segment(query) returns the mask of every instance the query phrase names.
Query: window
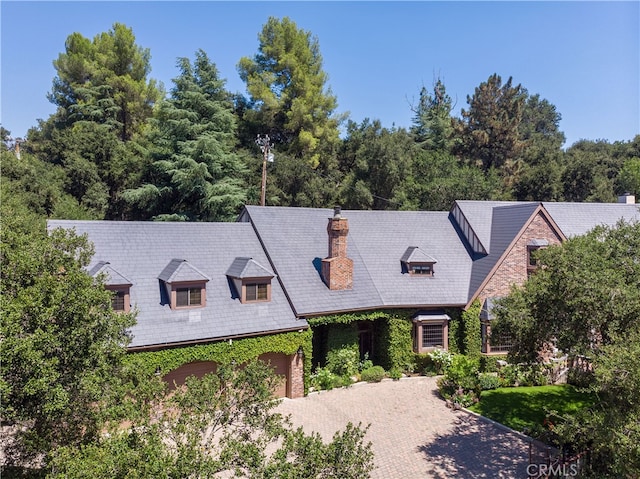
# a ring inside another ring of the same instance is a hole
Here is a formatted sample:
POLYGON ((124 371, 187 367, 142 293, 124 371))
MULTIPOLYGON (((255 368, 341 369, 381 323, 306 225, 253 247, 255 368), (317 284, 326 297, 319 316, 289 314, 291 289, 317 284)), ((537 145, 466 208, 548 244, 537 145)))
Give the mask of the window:
POLYGON ((410 267, 410 274, 419 275, 426 275, 431 276, 433 273, 433 269, 431 264, 411 264, 410 267))
POLYGON ((112 291, 112 295, 111 302, 112 308, 114 311, 123 312, 125 311, 126 304, 125 302, 126 292, 123 290, 112 291))
POLYGON ((444 343, 443 330, 442 324, 422 324, 422 348, 443 347, 444 343))
POLYGON ((112 295, 111 298, 111 306, 114 311, 119 312, 125 312, 125 313, 130 311, 130 291, 129 286, 125 285, 107 285, 106 289, 110 291, 112 295))
POLYGON ((176 307, 181 307, 198 306, 202 305, 202 288, 199 286, 195 287, 185 288, 176 288, 176 307))
POLYGON ((269 283, 250 283, 245 285, 245 301, 269 301, 269 283))
POLYGON ((505 353, 510 351, 513 346, 513 338, 508 334, 504 333, 498 335, 493 333, 490 338, 490 352, 498 352, 505 353))
POLYGON ((529 277, 536 272, 538 266, 538 262, 535 256, 535 252, 539 250, 542 246, 527 246, 527 276, 529 277))

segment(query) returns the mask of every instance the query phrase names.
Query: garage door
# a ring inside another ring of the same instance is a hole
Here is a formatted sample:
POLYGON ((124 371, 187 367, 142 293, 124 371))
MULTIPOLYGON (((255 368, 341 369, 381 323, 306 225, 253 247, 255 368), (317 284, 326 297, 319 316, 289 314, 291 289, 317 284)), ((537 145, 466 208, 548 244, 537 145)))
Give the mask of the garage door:
POLYGON ((217 369, 217 364, 212 361, 197 361, 183 365, 167 374, 163 378, 169 385, 169 389, 175 389, 175 387, 184 385, 187 377, 194 376, 200 378, 209 373, 215 373, 217 369))
POLYGON ((288 392, 289 372, 289 367, 290 361, 288 356, 280 353, 266 353, 258 357, 259 359, 268 364, 274 369, 276 374, 282 376, 283 379, 275 393, 279 397, 286 397, 288 392))

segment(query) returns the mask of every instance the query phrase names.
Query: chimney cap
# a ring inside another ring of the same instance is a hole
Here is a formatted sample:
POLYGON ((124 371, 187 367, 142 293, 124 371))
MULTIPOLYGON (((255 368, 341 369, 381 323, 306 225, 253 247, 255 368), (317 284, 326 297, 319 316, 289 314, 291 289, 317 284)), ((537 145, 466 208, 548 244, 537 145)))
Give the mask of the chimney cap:
POLYGON ((334 207, 334 218, 341 218, 341 206, 337 205, 335 206, 334 207))

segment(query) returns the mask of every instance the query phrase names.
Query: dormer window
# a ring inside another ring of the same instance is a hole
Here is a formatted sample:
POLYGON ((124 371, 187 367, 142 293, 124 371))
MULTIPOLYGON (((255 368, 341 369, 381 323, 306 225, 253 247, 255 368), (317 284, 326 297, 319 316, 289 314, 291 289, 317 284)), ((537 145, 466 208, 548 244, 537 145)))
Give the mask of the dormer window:
POLYGON ((241 303, 268 302, 271 300, 271 281, 275 275, 269 270, 251 258, 249 257, 237 257, 225 273, 232 283, 236 291, 238 297, 241 303))
POLYGON ((93 278, 103 274, 105 289, 112 291, 111 304, 112 309, 117 312, 130 312, 130 290, 132 282, 112 267, 109 262, 100 261, 88 272, 93 278))
POLYGON ((170 299, 170 309, 200 308, 206 306, 206 283, 210 280, 207 276, 195 267, 185 260, 179 259, 173 259, 165 268, 158 277, 165 285, 167 293, 170 299))
POLYGON ((402 272, 418 276, 434 276, 434 266, 437 261, 434 258, 427 254, 418 247, 408 247, 401 259, 402 272))
POLYGON ((410 274, 421 275, 426 275, 430 276, 434 273, 433 272, 432 264, 424 263, 426 264, 412 263, 410 266, 410 271, 409 269, 410 274))

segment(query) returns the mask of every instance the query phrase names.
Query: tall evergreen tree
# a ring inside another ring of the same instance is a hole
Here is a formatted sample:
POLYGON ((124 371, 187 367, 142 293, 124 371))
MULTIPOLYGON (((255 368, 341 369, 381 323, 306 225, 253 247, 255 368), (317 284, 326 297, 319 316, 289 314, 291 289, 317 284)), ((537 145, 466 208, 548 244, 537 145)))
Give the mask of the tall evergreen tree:
POLYGON ((414 111, 413 125, 411 131, 414 136, 417 143, 422 147, 426 149, 441 151, 450 151, 452 146, 453 138, 453 127, 451 114, 452 106, 452 101, 446 90, 444 83, 438 78, 433 87, 433 95, 424 86, 420 92, 419 102, 414 111))
POLYGON ((153 217, 160 220, 194 220, 198 221, 229 220, 234 218, 245 199, 242 184, 244 166, 234 151, 236 126, 231 97, 224 87, 225 81, 219 78, 219 72, 203 50, 196 52, 193 64, 186 58, 180 58, 177 63, 181 73, 174 81, 175 86, 171 91, 171 98, 161 103, 153 120, 150 141, 153 145, 150 150, 151 161, 146 171, 143 186, 125 191, 124 198, 138 209, 142 217, 153 217))
POLYGON ((242 57, 238 65, 238 69, 250 95, 250 108, 245 108, 242 119, 250 125, 255 134, 266 133, 281 144, 280 149, 296 158, 302 159, 314 168, 321 164, 330 161, 339 142, 339 124, 341 120, 334 113, 337 107, 337 99, 326 85, 328 76, 322 69, 322 59, 318 40, 309 32, 297 28, 296 24, 287 17, 280 19, 270 17, 259 35, 259 52, 252 58, 242 57))
POLYGON ((492 168, 501 168, 518 159, 523 147, 518 130, 522 119, 522 113, 524 101, 523 88, 519 85, 513 87, 511 77, 503 84, 500 75, 493 74, 484 82, 479 85, 472 96, 467 96, 468 110, 462 110, 462 120, 458 125, 458 133, 461 139, 461 143, 456 150, 459 155, 473 162, 478 162, 482 167, 486 171, 492 168))
POLYGON ((76 32, 66 39, 65 50, 54 62, 57 73, 48 99, 58 107, 54 114, 29 131, 25 148, 47 162, 62 165, 68 178, 65 188, 83 207, 92 211, 99 217, 120 218, 127 217, 120 198, 120 192, 137 184, 141 158, 137 141, 157 99, 162 95, 154 81, 146 79, 150 69, 150 51, 136 45, 132 29, 116 22, 110 31, 98 35, 91 40, 76 32))

